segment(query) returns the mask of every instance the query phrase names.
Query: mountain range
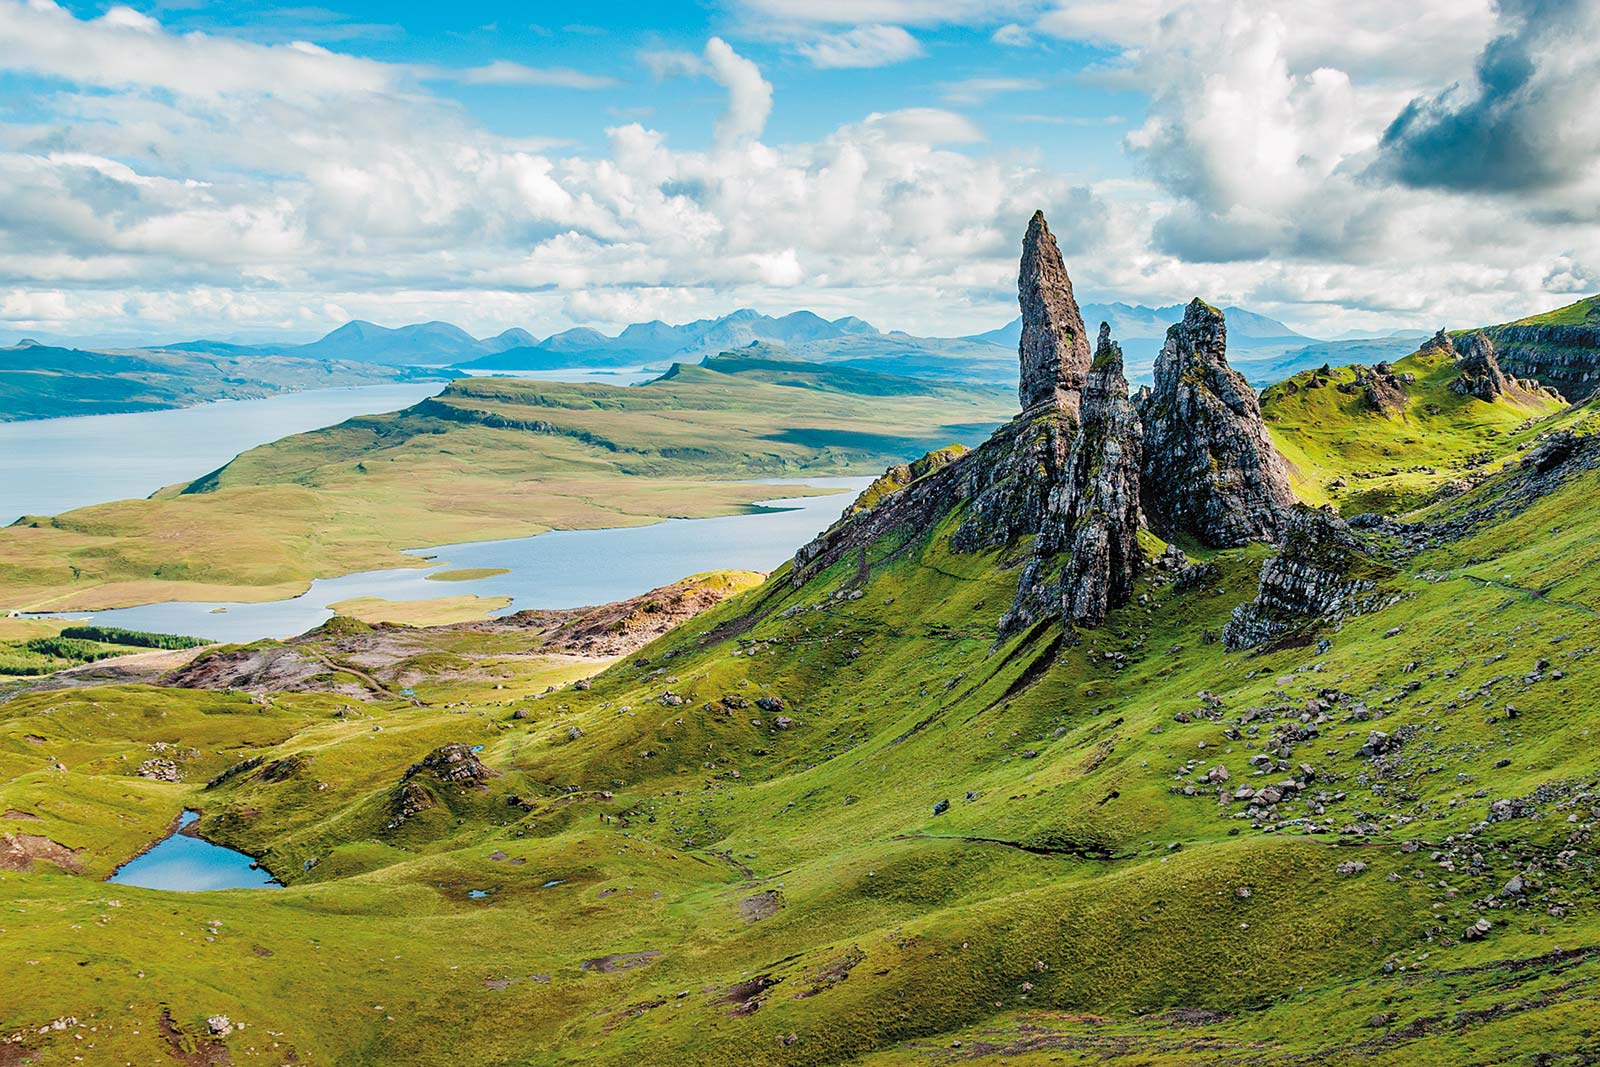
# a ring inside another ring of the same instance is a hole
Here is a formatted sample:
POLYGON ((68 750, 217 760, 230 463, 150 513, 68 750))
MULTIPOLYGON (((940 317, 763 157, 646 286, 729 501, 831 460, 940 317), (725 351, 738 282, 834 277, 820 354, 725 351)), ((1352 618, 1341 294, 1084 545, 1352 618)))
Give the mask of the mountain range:
MULTIPOLYGON (((511 328, 491 337, 477 338, 453 323, 435 321, 392 328, 354 319, 312 343, 246 345, 202 339, 150 347, 163 350, 233 356, 254 353, 418 366, 456 366, 479 370, 535 370, 581 366, 612 366, 694 359, 759 343, 782 345, 808 358, 829 357, 818 346, 829 346, 834 359, 905 357, 914 351, 929 355, 972 354, 974 344, 1001 349, 1007 361, 1017 345, 1021 319, 985 333, 959 338, 921 337, 901 331, 884 331, 853 315, 830 320, 805 309, 775 318, 745 307, 725 315, 674 325, 657 320, 629 325, 613 337, 590 327, 575 327, 540 339, 525 329, 511 328)), ((1117 336, 1136 343, 1142 340, 1160 342, 1168 327, 1181 320, 1183 305, 1158 308, 1116 303, 1083 305, 1089 322, 1108 321, 1117 336)), ((1303 345, 1313 340, 1272 318, 1232 306, 1225 310, 1236 347, 1303 345)))

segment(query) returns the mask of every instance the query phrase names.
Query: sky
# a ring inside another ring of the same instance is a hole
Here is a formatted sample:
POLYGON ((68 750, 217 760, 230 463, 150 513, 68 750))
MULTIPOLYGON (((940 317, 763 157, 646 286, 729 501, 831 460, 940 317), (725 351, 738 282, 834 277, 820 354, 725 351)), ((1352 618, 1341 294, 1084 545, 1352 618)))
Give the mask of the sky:
POLYGON ((930 336, 992 329, 1014 317, 1017 258, 1028 216, 1042 207, 1058 237, 1080 299, 1166 305, 1196 296, 1273 315, 1315 337, 1386 328, 1470 327, 1552 308, 1600 290, 1600 0, 789 0, 624 3, 354 2, 291 6, 254 0, 105 3, 0 0, 0 344, 25 336, 133 340, 312 338, 354 317, 392 325, 443 318, 484 336, 517 325, 541 336, 579 324, 607 330, 650 318, 679 323, 748 306, 775 315, 803 308, 930 336))

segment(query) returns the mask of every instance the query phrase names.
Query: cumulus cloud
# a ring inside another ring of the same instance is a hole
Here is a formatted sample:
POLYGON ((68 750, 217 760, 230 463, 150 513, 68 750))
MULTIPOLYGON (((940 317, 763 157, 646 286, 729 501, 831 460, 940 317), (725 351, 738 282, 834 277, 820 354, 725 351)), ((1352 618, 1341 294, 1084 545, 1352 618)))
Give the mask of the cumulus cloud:
POLYGON ((1537 193, 1594 179, 1600 169, 1600 61, 1594 42, 1600 38, 1600 6, 1584 0, 1500 0, 1505 29, 1481 52, 1471 79, 1412 101, 1384 133, 1379 167, 1410 186, 1502 193, 1537 193))
POLYGON ((716 134, 719 142, 725 145, 760 136, 772 107, 772 85, 764 79, 756 64, 737 54, 722 38, 712 37, 705 47, 705 58, 709 76, 728 90, 728 108, 717 123, 716 134))
POLYGON ((924 55, 920 42, 901 27, 886 25, 858 26, 848 31, 827 35, 798 46, 800 52, 819 68, 872 68, 890 65, 924 55))
MULTIPOLYGON (((607 326, 656 317, 679 321, 742 306, 851 315, 918 332, 970 332, 1012 316, 1018 233, 1035 207, 1046 209, 1083 295, 1163 304, 1193 295, 1259 308, 1307 329, 1498 321, 1600 287, 1592 117, 1580 107, 1595 96, 1586 11, 1533 0, 1423 0, 1399 9, 1389 0, 1206 0, 1045 3, 749 0, 739 10, 790 28, 767 39, 791 50, 863 28, 968 25, 1007 44, 1090 41, 1103 57, 1080 77, 1113 84, 1145 102, 1125 143, 1137 176, 1098 181, 1046 169, 1026 147, 990 146, 973 118, 928 102, 987 102, 1035 84, 1028 72, 962 76, 893 111, 863 102, 809 141, 766 143, 774 87, 732 33, 694 50, 641 55, 656 75, 714 80, 727 99, 707 148, 684 148, 621 97, 603 147, 578 153, 540 136, 499 137, 431 90, 446 79, 518 86, 530 95, 604 85, 580 73, 500 63, 455 72, 361 59, 304 45, 269 45, 172 31, 126 7, 83 20, 45 0, 0 0, 0 71, 54 79, 36 114, 0 116, 0 322, 19 331, 320 332, 347 315, 394 322, 447 317, 485 334, 515 323, 542 333, 578 322, 607 326), (1497 153, 1523 142, 1547 152, 1528 192, 1515 196, 1497 153), (1469 179, 1406 169, 1447 150, 1480 172, 1469 179)), ((1051 113, 1042 103, 1029 121, 1118 121, 1051 113)))

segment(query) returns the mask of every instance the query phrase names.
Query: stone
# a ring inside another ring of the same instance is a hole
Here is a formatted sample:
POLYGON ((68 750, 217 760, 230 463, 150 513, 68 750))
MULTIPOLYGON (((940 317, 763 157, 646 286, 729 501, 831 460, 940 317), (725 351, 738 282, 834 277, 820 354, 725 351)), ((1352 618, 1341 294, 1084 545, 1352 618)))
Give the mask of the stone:
POLYGON ((227 1015, 219 1014, 211 1016, 206 1020, 208 1030, 213 1036, 224 1037, 234 1032, 235 1026, 227 1015))
POLYGON ((182 774, 177 764, 173 760, 162 758, 152 758, 141 763, 137 770, 138 776, 152 780, 176 783, 182 781, 182 774))
POLYGON ((481 762, 470 746, 462 743, 453 743, 438 747, 409 768, 402 777, 402 782, 425 775, 443 784, 463 786, 479 786, 498 774, 481 762))
POLYGON ((1035 212, 1025 235, 1018 280, 1022 325, 1019 347, 1020 368, 1019 395, 1023 412, 1050 404, 1075 415, 1079 407, 1079 397, 1091 360, 1088 338, 1055 237, 1049 229, 1042 212, 1035 212))
POLYGON ((1282 513, 1280 552, 1262 565, 1256 600, 1236 608, 1223 630, 1224 645, 1232 652, 1265 646, 1295 635, 1315 624, 1334 623, 1383 605, 1375 582, 1354 572, 1373 574, 1386 570, 1370 558, 1349 526, 1332 511, 1297 505, 1282 513))
POLYGON ((1478 330, 1465 336, 1456 348, 1458 376, 1450 385, 1451 390, 1459 395, 1470 396, 1489 403, 1510 391, 1512 387, 1499 365, 1492 341, 1484 331, 1478 330))
POLYGON ((1367 864, 1361 861, 1343 861, 1336 866, 1336 873, 1343 875, 1350 876, 1359 874, 1363 872, 1367 869, 1367 864))
POLYGON ((785 703, 781 698, 773 696, 766 696, 758 698, 755 702, 756 706, 764 711, 771 712, 776 712, 784 709, 785 703))
POLYGON ((947 799, 942 799, 934 804, 932 810, 934 816, 938 816, 943 814, 950 809, 950 801, 947 799))
POLYGON ((1184 533, 1211 547, 1236 547, 1256 540, 1277 541, 1284 511, 1294 503, 1286 465, 1267 433, 1256 394, 1243 377, 1226 363, 1226 325, 1222 313, 1197 298, 1186 307, 1182 321, 1170 327, 1154 369, 1154 388, 1139 408, 1143 429, 1142 506, 1153 531, 1169 541, 1184 533))
POLYGON ((1137 538, 1140 524, 1139 488, 1142 429, 1129 400, 1121 350, 1110 338, 1109 326, 1102 322, 1096 353, 1082 392, 1079 421, 1064 459, 1052 454, 1061 472, 1047 499, 1030 559, 1024 566, 1013 605, 1001 621, 1001 633, 1013 632, 1046 617, 1058 616, 1088 628, 1102 625, 1108 612, 1128 602, 1144 558, 1137 538))
POLYGON ((1407 393, 1402 379, 1394 374, 1391 366, 1386 362, 1380 362, 1369 368, 1360 368, 1357 373, 1356 384, 1361 388, 1364 403, 1373 410, 1388 417, 1398 416, 1404 413, 1407 401, 1407 393))

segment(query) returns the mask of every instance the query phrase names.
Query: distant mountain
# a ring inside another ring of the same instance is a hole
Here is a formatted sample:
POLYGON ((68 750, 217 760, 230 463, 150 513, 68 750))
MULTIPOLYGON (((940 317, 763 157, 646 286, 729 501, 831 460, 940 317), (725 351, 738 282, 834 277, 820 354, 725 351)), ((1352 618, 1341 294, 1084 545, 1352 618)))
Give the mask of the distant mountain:
MULTIPOLYGON (((1108 323, 1115 338, 1126 347, 1127 340, 1164 339, 1167 328, 1183 319, 1184 304, 1158 308, 1117 302, 1109 304, 1085 303, 1080 310, 1085 322, 1093 331, 1101 321, 1108 323)), ((1230 346, 1237 348, 1292 342, 1309 342, 1313 339, 1299 333, 1278 320, 1244 309, 1230 306, 1224 309, 1230 346)), ((966 340, 1015 348, 1020 339, 1021 319, 1017 318, 1000 328, 964 338, 966 340)))
POLYGON ((805 310, 774 318, 747 308, 726 315, 673 326, 659 320, 631 325, 613 338, 589 327, 573 328, 532 344, 521 345, 462 364, 472 370, 535 370, 574 366, 616 366, 669 360, 689 362, 706 355, 743 348, 755 342, 792 346, 857 337, 880 336, 878 329, 858 318, 846 317, 831 321, 805 310))
POLYGON ((481 356, 488 346, 453 324, 436 321, 390 329, 360 319, 340 327, 316 342, 287 349, 285 353, 304 358, 336 359, 395 364, 444 366, 481 356))

